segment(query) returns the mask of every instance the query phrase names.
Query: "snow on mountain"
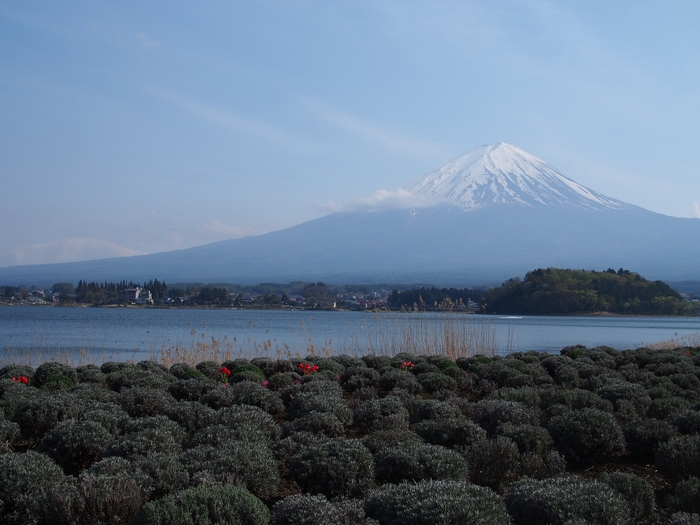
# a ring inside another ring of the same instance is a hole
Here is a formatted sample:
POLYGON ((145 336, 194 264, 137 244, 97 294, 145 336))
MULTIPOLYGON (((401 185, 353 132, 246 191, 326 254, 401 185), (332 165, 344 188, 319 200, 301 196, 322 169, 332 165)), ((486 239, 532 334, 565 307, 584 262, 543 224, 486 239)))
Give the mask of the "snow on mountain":
POLYGON ((622 210, 636 207, 605 196, 587 188, 566 177, 549 164, 515 146, 504 143, 480 146, 457 158, 435 171, 417 178, 401 187, 419 197, 446 202, 468 211, 497 203, 517 203, 535 207, 568 204, 586 208, 622 210))

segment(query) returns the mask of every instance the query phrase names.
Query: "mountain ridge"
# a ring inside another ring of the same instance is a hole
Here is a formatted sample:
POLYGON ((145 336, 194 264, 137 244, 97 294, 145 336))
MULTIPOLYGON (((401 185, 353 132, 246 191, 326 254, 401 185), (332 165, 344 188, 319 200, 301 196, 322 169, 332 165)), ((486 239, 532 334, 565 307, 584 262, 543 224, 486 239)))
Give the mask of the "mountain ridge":
POLYGON ((538 267, 593 269, 628 267, 648 278, 676 281, 700 279, 696 261, 700 260, 700 220, 666 216, 612 199, 577 184, 537 158, 513 146, 501 144, 480 147, 450 163, 405 185, 425 181, 411 189, 419 194, 442 174, 447 196, 435 192, 433 206, 398 209, 346 211, 332 214, 288 228, 258 236, 218 242, 181 250, 139 256, 68 263, 0 268, 0 284, 51 284, 62 281, 93 280, 149 280, 247 283, 300 280, 338 282, 430 282, 435 284, 470 285, 498 284, 503 280, 538 267), (502 177, 502 192, 474 194, 474 186, 465 188, 476 181, 491 181, 491 177, 502 177), (512 188, 517 181, 525 181, 524 187, 512 188), (544 182, 538 187, 532 180, 544 182))

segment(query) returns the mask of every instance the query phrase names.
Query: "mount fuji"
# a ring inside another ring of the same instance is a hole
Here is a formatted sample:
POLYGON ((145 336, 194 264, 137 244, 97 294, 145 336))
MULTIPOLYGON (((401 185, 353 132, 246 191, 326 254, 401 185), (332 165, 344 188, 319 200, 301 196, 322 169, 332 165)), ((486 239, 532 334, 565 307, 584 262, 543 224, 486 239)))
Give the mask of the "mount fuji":
POLYGON ((392 197, 390 206, 361 206, 263 235, 214 243, 188 249, 147 255, 71 263, 0 268, 0 283, 48 285, 61 281, 145 280, 155 278, 172 282, 226 282, 249 283, 300 280, 338 282, 424 282, 449 285, 490 285, 539 267, 601 269, 625 267, 651 279, 676 280, 700 280, 700 220, 677 218, 655 213, 601 194, 570 179, 545 162, 513 145, 502 143, 477 147, 436 170, 387 193, 392 197))

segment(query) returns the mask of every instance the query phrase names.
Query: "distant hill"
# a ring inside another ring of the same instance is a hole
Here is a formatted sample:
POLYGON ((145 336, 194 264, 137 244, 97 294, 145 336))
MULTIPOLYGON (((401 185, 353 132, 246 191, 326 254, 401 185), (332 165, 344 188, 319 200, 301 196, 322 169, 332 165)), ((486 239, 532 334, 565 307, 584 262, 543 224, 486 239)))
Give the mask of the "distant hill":
POLYGON ((502 143, 477 148, 434 171, 420 177, 395 190, 393 208, 364 206, 350 211, 335 213, 280 231, 165 253, 82 262, 0 268, 0 284, 49 286, 57 282, 133 280, 137 283, 156 278, 170 282, 228 282, 244 284, 298 280, 355 283, 431 283, 441 286, 492 286, 536 267, 583 268, 632 267, 649 278, 670 281, 700 280, 700 219, 687 219, 665 216, 604 196, 569 179, 548 164, 514 146, 502 143))
POLYGON ((524 279, 513 278, 507 281, 501 286, 488 291, 485 298, 486 312, 501 314, 539 315, 580 314, 599 312, 632 315, 693 315, 697 311, 669 286, 663 282, 646 280, 636 273, 621 269, 617 271, 610 269, 603 272, 548 268, 528 272, 524 279))

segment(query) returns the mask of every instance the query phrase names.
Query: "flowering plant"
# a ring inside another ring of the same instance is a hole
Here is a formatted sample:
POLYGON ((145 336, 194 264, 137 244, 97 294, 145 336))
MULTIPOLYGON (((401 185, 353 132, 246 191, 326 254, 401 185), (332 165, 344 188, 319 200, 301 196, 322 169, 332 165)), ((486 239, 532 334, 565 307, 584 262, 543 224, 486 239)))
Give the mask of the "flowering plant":
POLYGON ((413 362, 409 361, 404 361, 401 365, 400 369, 411 369, 415 366, 413 362))
POLYGON ((320 368, 316 365, 312 365, 309 363, 303 364, 305 363, 299 363, 298 368, 303 371, 304 374, 307 375, 313 372, 317 372, 320 368))
POLYGON ((12 381, 24 384, 28 384, 29 380, 26 376, 22 375, 23 376, 16 377, 12 377, 11 379, 12 381))
POLYGON ((219 370, 219 372, 225 375, 225 377, 223 380, 224 383, 227 383, 228 381, 229 376, 231 375, 231 371, 227 368, 222 366, 219 370))

